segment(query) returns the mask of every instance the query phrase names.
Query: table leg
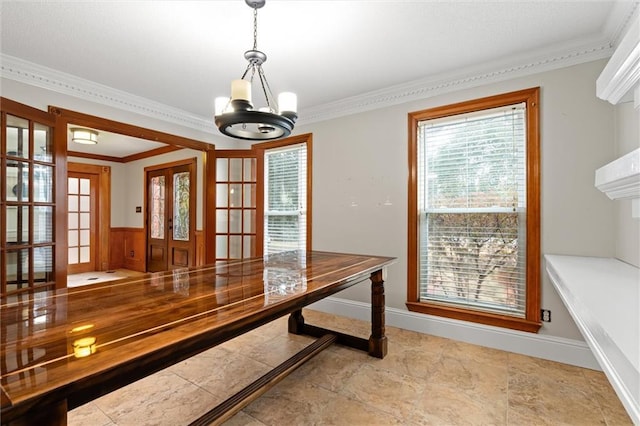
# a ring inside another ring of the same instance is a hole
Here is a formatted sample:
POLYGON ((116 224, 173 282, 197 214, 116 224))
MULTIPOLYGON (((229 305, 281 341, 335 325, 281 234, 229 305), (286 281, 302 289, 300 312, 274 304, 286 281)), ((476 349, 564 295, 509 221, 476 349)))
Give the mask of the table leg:
POLYGON ((369 341, 369 355, 379 358, 384 358, 387 353, 387 339, 385 335, 385 301, 384 290, 383 269, 371 273, 371 293, 372 297, 371 312, 371 320, 372 332, 369 341))
POLYGON ((288 320, 288 332, 294 334, 304 334, 304 324, 305 326, 304 318, 302 314, 302 310, 298 310, 291 313, 288 320))
POLYGON ((24 415, 7 423, 2 423, 3 425, 14 426, 31 426, 35 425, 58 426, 67 426, 67 403, 66 399, 61 401, 52 403, 36 410, 30 410, 24 415))

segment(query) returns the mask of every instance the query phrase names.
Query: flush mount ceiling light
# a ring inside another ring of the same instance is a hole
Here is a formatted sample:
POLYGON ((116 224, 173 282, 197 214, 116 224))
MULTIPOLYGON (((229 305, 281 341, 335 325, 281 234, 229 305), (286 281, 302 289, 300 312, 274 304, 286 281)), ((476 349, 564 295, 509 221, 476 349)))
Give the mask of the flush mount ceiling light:
POLYGON ((250 140, 269 140, 288 136, 293 129, 297 116, 297 99, 295 94, 290 92, 281 93, 276 103, 261 65, 266 61, 267 55, 257 49, 257 10, 265 5, 266 0, 245 0, 246 4, 253 8, 254 22, 254 38, 253 49, 246 51, 244 57, 249 63, 240 80, 232 80, 231 89, 231 98, 225 97, 219 97, 215 99, 215 124, 223 134, 234 138, 250 140), (265 105, 256 108, 252 102, 251 95, 251 86, 256 75, 265 99, 265 105))
POLYGON ((71 128, 70 130, 72 134, 72 140, 74 143, 85 144, 97 144, 98 142, 97 138, 99 133, 95 130, 79 128, 71 128))

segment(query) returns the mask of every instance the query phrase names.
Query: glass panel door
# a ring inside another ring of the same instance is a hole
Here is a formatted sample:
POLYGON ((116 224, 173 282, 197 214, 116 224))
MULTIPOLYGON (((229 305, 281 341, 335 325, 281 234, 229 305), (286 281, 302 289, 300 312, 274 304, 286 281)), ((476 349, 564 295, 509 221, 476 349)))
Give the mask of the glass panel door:
POLYGON ((195 189, 196 160, 181 161, 176 165, 156 166, 146 169, 147 189, 147 221, 148 225, 147 238, 147 271, 151 272, 162 271, 193 266, 195 262, 195 239, 194 235, 195 215, 195 197, 192 193, 195 189))
POLYGON ((96 195, 97 177, 94 175, 75 172, 68 172, 68 254, 69 274, 96 271, 96 248, 95 244, 96 224, 96 195))
POLYGON ((252 151, 232 151, 216 151, 216 260, 222 260, 248 258, 257 255, 256 236, 257 161, 255 155, 252 151))
POLYGON ((173 228, 173 240, 180 241, 189 241, 189 219, 190 185, 190 172, 180 172, 173 175, 173 218, 172 222, 173 228))
POLYGON ((165 212, 164 214, 165 206, 165 175, 151 177, 149 186, 150 194, 150 212, 151 224, 150 237, 156 239, 164 239, 165 235, 165 212))
MULTIPOLYGON (((14 114, 4 110, 6 105, 13 106, 20 104, 3 101, 2 121, 3 143, 0 147, 0 181, 3 186, 0 213, 2 228, 0 236, 0 293, 8 295, 40 288, 46 289, 55 287, 54 260, 54 204, 55 171, 52 134, 54 130, 51 126, 32 118, 28 107, 21 106, 22 113, 14 114)), ((41 111, 34 110, 34 115, 43 115, 41 111)))

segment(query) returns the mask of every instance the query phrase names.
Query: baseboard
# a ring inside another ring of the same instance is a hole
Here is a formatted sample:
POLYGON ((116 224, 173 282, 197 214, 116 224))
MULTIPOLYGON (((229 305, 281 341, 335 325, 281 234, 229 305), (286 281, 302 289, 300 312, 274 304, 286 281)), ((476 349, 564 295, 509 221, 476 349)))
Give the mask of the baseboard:
MULTIPOLYGON (((447 338, 524 355, 531 356, 594 370, 602 370, 587 344, 581 341, 551 336, 528 333, 507 329, 411 312, 394 308, 386 307, 385 312, 385 321, 386 325, 447 338)), ((370 304, 333 297, 329 297, 310 305, 309 308, 325 312, 366 321, 370 321, 371 311, 370 304)))

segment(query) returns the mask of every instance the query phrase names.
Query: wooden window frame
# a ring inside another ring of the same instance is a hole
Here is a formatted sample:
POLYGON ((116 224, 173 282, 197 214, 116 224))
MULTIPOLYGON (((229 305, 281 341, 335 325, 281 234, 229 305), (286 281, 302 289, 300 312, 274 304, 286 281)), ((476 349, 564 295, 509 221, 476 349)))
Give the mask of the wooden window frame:
POLYGON ((408 118, 409 151, 408 204, 408 244, 407 307, 410 311, 535 333, 540 329, 540 266, 540 162, 539 87, 522 90, 409 113, 408 118), (422 121, 516 104, 526 102, 526 114, 527 136, 526 148, 527 216, 526 235, 526 299, 525 318, 521 318, 431 302, 421 302, 419 296, 419 269, 418 256, 419 252, 418 171, 418 125, 422 121))

